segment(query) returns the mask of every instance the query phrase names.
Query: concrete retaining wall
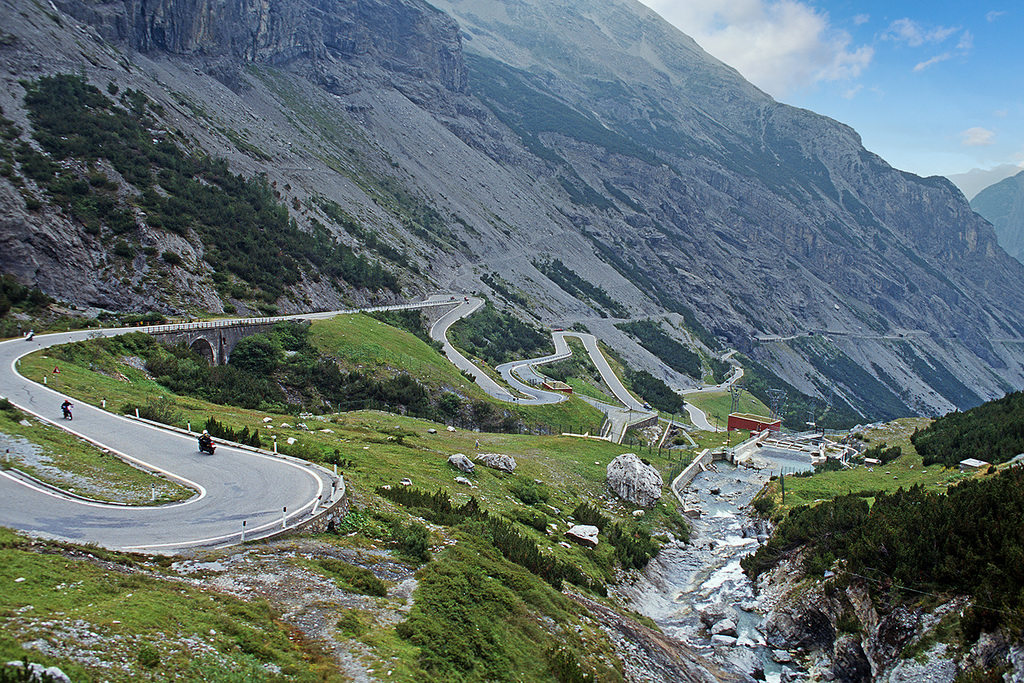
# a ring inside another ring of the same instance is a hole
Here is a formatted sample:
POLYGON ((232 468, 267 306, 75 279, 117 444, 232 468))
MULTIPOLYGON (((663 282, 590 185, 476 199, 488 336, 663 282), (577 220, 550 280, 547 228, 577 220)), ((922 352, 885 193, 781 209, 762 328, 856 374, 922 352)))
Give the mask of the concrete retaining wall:
POLYGON ((706 449, 699 453, 695 458, 672 483, 673 492, 678 496, 680 491, 690 484, 696 474, 706 469, 714 461, 714 456, 711 449, 706 449))

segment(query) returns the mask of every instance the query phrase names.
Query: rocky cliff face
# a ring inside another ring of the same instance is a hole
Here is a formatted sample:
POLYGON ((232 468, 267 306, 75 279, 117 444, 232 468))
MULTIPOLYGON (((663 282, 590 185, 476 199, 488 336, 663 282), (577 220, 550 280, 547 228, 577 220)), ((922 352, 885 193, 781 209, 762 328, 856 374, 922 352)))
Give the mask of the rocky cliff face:
MULTIPOLYGON (((947 181, 903 174, 863 148, 855 132, 841 123, 776 103, 641 5, 627 0, 557 1, 445 0, 432 6, 412 0, 298 1, 113 0, 105 3, 62 0, 56 14, 24 0, 10 0, 15 8, 0 50, 8 67, 0 108, 27 129, 18 79, 54 73, 85 73, 99 87, 139 88, 162 106, 162 126, 181 133, 193 150, 226 157, 235 173, 266 174, 300 226, 327 225, 338 239, 373 257, 382 243, 407 255, 415 270, 398 265, 408 295, 440 287, 482 290, 553 325, 581 321, 634 363, 680 389, 693 384, 599 317, 598 304, 563 290, 534 267, 536 261, 558 257, 570 270, 602 287, 631 316, 663 319, 673 335, 701 347, 702 328, 769 366, 800 390, 869 420, 914 412, 928 414, 971 405, 1024 384, 1024 268, 999 248, 991 228, 947 181), (324 211, 323 198, 335 203, 363 229, 347 232, 324 211)), ((110 240, 85 236, 65 215, 21 209, 16 188, 8 186, 7 233, 20 247, 0 258, 0 267, 82 304, 218 308, 221 302, 195 240, 176 246, 192 269, 165 272, 159 288, 150 286, 158 269, 143 260, 125 266, 109 259, 110 240), (78 241, 85 251, 73 258, 32 245, 78 241)), ((310 275, 276 305, 290 311, 373 297, 373 292, 335 292, 310 275)), ((159 249, 177 238, 142 225, 135 239, 159 249)))
POLYGON ((301 59, 316 63, 338 61, 357 66, 383 68, 404 78, 431 81, 455 92, 466 89, 466 74, 457 27, 449 17, 423 2, 362 0, 303 2, 272 0, 213 2, 206 0, 122 0, 98 5, 73 1, 59 3, 62 10, 98 28, 105 39, 126 45, 143 53, 202 58, 233 68, 243 61, 283 66, 301 59))
POLYGON ((872 598, 869 584, 857 578, 827 578, 823 581, 805 576, 799 559, 789 558, 758 580, 758 605, 765 615, 761 625, 769 647, 776 651, 776 659, 796 667, 812 680, 829 680, 845 683, 891 682, 928 680, 937 683, 951 683, 977 668, 994 670, 1004 666, 1008 677, 1019 678, 1024 669, 1016 636, 1000 631, 983 634, 968 652, 955 652, 945 641, 950 637, 942 632, 942 619, 965 608, 964 598, 947 597, 928 610, 887 603, 885 599, 872 598))

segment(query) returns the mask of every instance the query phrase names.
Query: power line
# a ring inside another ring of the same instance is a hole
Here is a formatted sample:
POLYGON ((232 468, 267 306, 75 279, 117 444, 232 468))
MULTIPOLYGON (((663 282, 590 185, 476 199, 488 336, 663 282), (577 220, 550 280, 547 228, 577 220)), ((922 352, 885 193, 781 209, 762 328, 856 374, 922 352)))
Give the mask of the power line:
MULTIPOLYGON (((941 600, 945 599, 947 596, 911 588, 892 582, 892 586, 900 590, 937 598, 941 600)), ((1003 614, 1010 616, 1024 616, 1024 612, 1016 611, 1010 611, 992 607, 979 603, 975 599, 974 606, 986 610, 1003 614)), ((877 584, 882 585, 882 581, 876 578, 865 576, 848 570, 844 570, 847 574, 870 581, 877 584)), ((891 581, 894 581, 890 575, 882 574, 891 581)))

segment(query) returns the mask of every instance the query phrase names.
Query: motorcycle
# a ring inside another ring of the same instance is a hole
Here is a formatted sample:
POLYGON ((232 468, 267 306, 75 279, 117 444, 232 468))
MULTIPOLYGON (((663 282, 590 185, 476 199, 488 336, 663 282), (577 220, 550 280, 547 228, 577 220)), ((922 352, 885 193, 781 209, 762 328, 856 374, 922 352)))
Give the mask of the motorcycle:
POLYGON ((73 405, 67 403, 62 405, 63 419, 73 420, 72 409, 73 405))
POLYGON ((214 454, 216 446, 210 441, 208 442, 201 439, 199 441, 199 451, 210 455, 214 454))

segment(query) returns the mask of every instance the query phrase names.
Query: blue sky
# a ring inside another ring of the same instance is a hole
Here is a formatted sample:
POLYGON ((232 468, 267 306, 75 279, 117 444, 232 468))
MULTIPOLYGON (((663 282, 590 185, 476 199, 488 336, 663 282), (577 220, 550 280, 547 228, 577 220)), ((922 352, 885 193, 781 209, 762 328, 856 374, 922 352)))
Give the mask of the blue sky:
POLYGON ((739 70, 746 78, 779 101, 830 116, 857 129, 866 147, 899 168, 922 175, 951 175, 1024 163, 1024 4, 1019 0, 982 0, 978 2, 939 0, 642 0, 696 41, 708 52, 739 70))

